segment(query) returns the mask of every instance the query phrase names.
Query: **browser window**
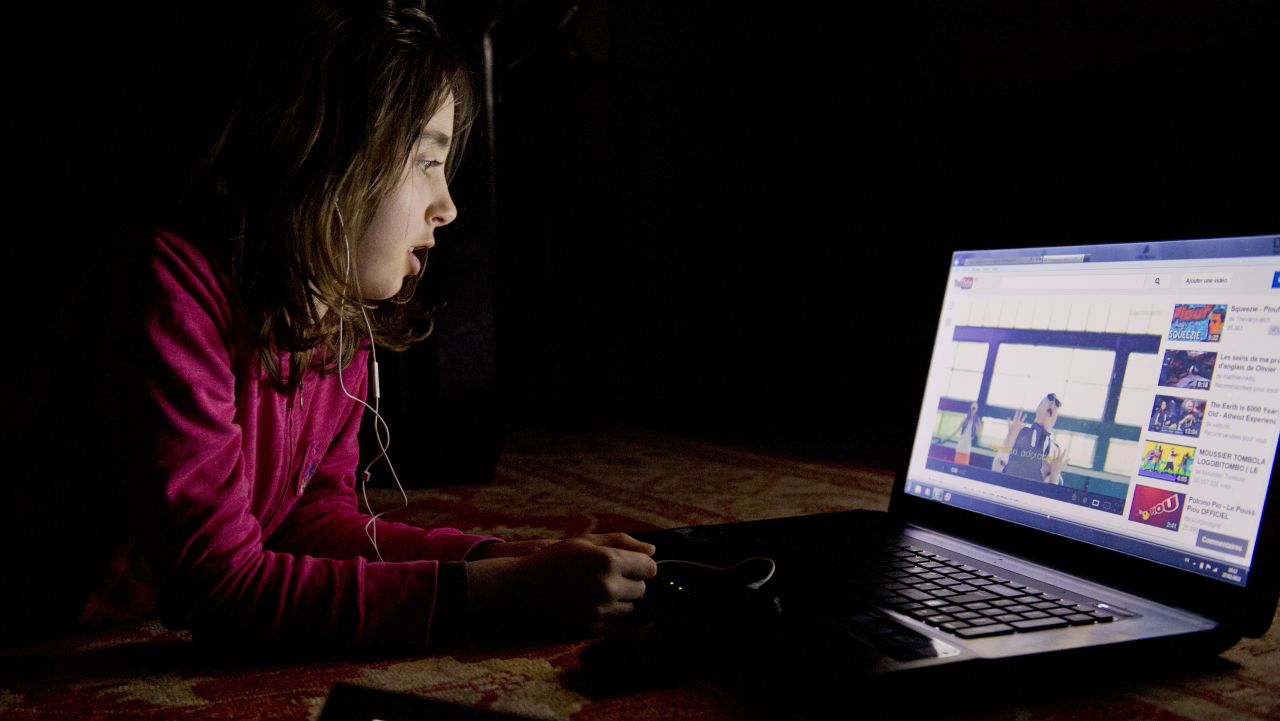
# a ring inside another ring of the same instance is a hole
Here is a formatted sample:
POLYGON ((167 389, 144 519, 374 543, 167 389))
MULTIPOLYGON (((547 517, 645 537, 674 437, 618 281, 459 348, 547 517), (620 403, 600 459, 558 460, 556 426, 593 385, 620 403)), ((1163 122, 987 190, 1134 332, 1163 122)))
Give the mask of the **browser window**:
POLYGON ((1244 586, 1280 433, 1280 236, 1066 248, 963 252, 954 255, 908 474, 907 493, 1059 533, 1244 586))

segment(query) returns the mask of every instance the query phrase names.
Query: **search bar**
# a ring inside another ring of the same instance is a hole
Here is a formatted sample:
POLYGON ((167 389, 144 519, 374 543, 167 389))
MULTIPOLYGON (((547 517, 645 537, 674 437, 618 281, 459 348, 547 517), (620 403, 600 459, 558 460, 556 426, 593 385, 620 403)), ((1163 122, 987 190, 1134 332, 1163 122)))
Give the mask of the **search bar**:
POLYGON ((1075 290, 1126 290, 1159 287, 1159 282, 1152 286, 1152 279, 1144 274, 1065 274, 1063 275, 1018 275, 1002 276, 999 281, 999 288, 1006 290, 1050 290, 1054 291, 1075 290))

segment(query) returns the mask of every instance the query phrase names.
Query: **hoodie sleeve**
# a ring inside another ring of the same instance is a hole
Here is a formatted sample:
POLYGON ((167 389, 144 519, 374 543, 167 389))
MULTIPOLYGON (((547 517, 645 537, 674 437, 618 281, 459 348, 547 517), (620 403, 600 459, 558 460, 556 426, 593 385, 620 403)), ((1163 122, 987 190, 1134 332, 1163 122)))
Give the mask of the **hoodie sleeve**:
POLYGON ((150 295, 144 314, 142 419, 136 482, 149 523, 148 538, 162 617, 170 627, 191 628, 197 637, 247 648, 426 647, 440 583, 440 562, 425 560, 372 564, 362 557, 324 558, 265 549, 260 522, 251 511, 252 486, 245 473, 246 439, 237 419, 233 312, 222 280, 204 255, 185 241, 163 234, 157 237, 144 291, 150 295))

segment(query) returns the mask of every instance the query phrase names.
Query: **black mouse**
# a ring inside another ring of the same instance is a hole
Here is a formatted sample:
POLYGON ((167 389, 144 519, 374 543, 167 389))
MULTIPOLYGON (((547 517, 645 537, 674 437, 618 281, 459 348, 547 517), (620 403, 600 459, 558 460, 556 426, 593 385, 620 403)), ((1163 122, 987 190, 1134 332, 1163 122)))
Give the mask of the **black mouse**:
POLYGON ((695 562, 671 560, 658 561, 658 575, 646 584, 645 598, 637 606, 630 624, 583 650, 577 679, 585 689, 597 692, 619 692, 739 674, 745 669, 757 667, 775 657, 782 609, 779 600, 770 593, 767 585, 774 572, 774 562, 766 558, 752 558, 730 567, 718 567, 695 562))

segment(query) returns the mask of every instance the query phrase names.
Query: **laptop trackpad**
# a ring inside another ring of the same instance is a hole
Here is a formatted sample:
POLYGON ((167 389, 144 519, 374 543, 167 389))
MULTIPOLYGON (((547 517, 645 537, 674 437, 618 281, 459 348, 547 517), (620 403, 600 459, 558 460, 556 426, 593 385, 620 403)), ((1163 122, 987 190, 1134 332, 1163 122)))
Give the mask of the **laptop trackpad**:
POLYGON ((853 639, 868 645, 877 651, 899 662, 906 662, 924 659, 943 658, 958 655, 960 650, 944 641, 924 635, 875 610, 866 610, 853 613, 849 619, 848 633, 853 639))

